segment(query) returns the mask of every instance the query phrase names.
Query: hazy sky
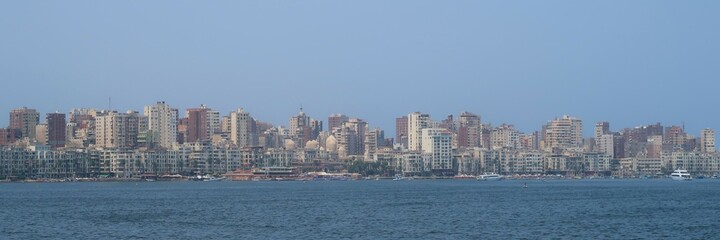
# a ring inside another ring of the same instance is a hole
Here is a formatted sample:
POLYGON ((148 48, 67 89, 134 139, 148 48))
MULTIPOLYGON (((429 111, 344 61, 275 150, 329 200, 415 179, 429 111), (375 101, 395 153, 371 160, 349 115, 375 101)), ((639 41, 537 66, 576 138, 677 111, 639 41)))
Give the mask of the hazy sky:
POLYGON ((720 113, 717 109, 720 74, 720 1, 399 1, 330 1, 4 1, 0 3, 0 126, 7 126, 10 109, 26 106, 38 109, 42 114, 82 107, 105 109, 111 96, 113 109, 142 111, 142 107, 163 100, 182 111, 203 103, 226 114, 235 108, 243 107, 259 120, 287 126, 289 117, 297 113, 301 103, 307 114, 326 123, 329 114, 340 113, 366 119, 371 126, 385 129, 388 136, 394 134, 394 118, 415 111, 429 112, 436 121, 465 110, 481 115, 483 122, 515 124, 522 132, 534 131, 549 120, 567 113, 584 121, 586 136, 591 134, 595 121, 611 121, 611 130, 658 122, 666 126, 685 123, 689 132, 697 137, 700 129, 708 127, 720 130, 720 113))

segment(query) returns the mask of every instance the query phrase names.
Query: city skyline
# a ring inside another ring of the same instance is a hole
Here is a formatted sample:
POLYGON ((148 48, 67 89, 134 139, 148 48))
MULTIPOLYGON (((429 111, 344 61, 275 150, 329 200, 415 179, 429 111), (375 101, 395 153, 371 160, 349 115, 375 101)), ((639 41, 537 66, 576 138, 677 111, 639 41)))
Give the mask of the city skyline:
MULTIPOLYGON (((628 1, 621 7, 609 2, 516 3, 500 1, 438 3, 430 1, 365 2, 359 3, 320 1, 277 4, 270 2, 224 2, 206 3, 178 2, 98 3, 90 5, 78 2, 44 3, 42 8, 32 1, 6 3, 0 11, 0 31, 6 33, 0 42, 0 79, 8 85, 22 87, 23 91, 5 91, 0 102, 0 113, 24 106, 33 107, 41 112, 66 111, 68 106, 104 109, 110 96, 115 109, 134 109, 161 99, 176 106, 196 106, 203 103, 225 113, 242 106, 263 121, 282 123, 303 104, 309 115, 325 117, 337 112, 368 119, 376 126, 391 131, 396 115, 417 111, 430 114, 436 118, 465 111, 482 115, 486 123, 511 123, 524 132, 536 129, 550 119, 567 114, 579 117, 588 122, 607 121, 616 126, 630 127, 658 122, 670 125, 685 125, 694 134, 705 128, 720 129, 720 116, 702 105, 716 102, 716 79, 720 79, 715 67, 720 51, 715 43, 720 37, 713 29, 719 17, 714 11, 720 3, 713 1, 674 2, 670 1, 628 1)), ((8 125, 7 118, 2 117, 0 125, 8 125)))
MULTIPOLYGON (((369 119, 362 116, 351 115, 338 111, 332 113, 326 116, 318 116, 311 113, 301 106, 292 113, 288 114, 283 121, 277 122, 270 121, 258 117, 254 111, 247 110, 243 107, 237 107, 228 111, 222 111, 205 104, 200 104, 193 106, 179 107, 171 103, 168 103, 180 111, 177 115, 177 119, 188 118, 186 111, 202 108, 212 108, 220 117, 227 116, 232 116, 232 113, 241 110, 252 113, 254 119, 262 122, 271 124, 276 127, 290 128, 290 125, 287 119, 295 115, 299 112, 304 112, 308 115, 320 120, 326 124, 331 124, 327 121, 332 117, 340 115, 346 117, 362 119, 367 122, 371 129, 381 129, 389 136, 394 137, 396 134, 396 118, 405 116, 414 112, 417 112, 430 115, 430 120, 434 122, 439 123, 451 114, 455 119, 459 119, 462 113, 469 113, 478 115, 482 119, 481 124, 490 124, 494 127, 497 127, 508 124, 523 133, 530 133, 541 130, 544 125, 550 123, 552 120, 561 118, 564 116, 572 116, 581 120, 588 124, 602 123, 600 122, 610 123, 610 130, 617 132, 626 129, 630 129, 660 123, 667 127, 674 126, 682 127, 685 132, 693 136, 700 137, 704 129, 715 129, 708 127, 691 126, 688 129, 685 122, 677 124, 658 121, 653 121, 630 126, 618 126, 612 122, 600 120, 598 121, 588 121, 579 116, 571 114, 561 114, 547 120, 536 127, 520 126, 511 121, 499 122, 489 122, 485 120, 486 116, 478 114, 474 112, 466 111, 445 114, 439 116, 420 111, 410 111, 406 113, 399 113, 394 117, 387 117, 392 119, 392 125, 385 127, 379 126, 374 119, 369 119)), ((142 113, 144 108, 150 104, 142 105, 139 109, 128 109, 122 110, 114 108, 94 108, 76 107, 68 109, 68 111, 37 111, 42 117, 46 114, 59 113, 68 113, 73 110, 82 109, 90 109, 98 111, 116 111, 119 113, 124 113, 128 111, 142 113)), ((595 129, 590 125, 582 128, 582 139, 593 138, 596 136, 595 129)), ((0 119, 6 119, 4 125, 0 120, 0 128, 7 128, 9 125, 9 114, 5 117, 0 117, 0 119)), ((28 108, 26 109, 39 110, 30 106, 23 106, 12 108, 9 112, 13 110, 28 108)), ((41 118, 39 123, 45 123, 45 119, 41 118)), ((327 131, 330 129, 326 127, 322 131, 327 131)))

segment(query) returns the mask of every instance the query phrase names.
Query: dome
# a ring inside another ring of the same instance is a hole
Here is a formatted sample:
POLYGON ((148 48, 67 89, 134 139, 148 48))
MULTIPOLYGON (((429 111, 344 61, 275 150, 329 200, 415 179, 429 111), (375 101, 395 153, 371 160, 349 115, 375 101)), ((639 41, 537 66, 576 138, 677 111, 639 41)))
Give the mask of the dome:
POLYGON ((286 139, 284 143, 284 147, 288 150, 294 150, 296 145, 294 141, 290 139, 286 139))
POLYGON ((305 148, 308 149, 318 149, 319 145, 318 141, 314 140, 312 140, 308 141, 305 145, 305 148))
POLYGON ((325 146, 326 150, 329 152, 335 152, 337 149, 337 141, 334 136, 330 136, 326 139, 325 146))

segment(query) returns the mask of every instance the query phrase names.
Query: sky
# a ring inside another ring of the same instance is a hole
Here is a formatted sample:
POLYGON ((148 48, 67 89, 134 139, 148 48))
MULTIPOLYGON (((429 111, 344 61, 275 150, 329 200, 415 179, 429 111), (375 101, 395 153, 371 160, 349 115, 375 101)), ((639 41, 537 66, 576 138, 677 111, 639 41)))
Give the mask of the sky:
POLYGON ((394 136, 394 118, 416 111, 428 113, 437 121, 466 110, 480 115, 484 123, 511 123, 524 132, 536 131, 548 121, 566 114, 583 120, 585 136, 591 136, 595 122, 609 120, 612 131, 659 122, 666 126, 686 124, 686 131, 696 136, 705 128, 720 129, 716 107, 720 82, 720 1, 505 1, 431 1, 417 0, 378 1, 267 1, 1 1, 0 11, 0 126, 8 126, 10 109, 26 106, 44 113, 81 108, 107 109, 109 97, 115 110, 137 110, 161 100, 181 110, 205 104, 225 114, 241 106, 258 120, 287 126, 289 117, 298 113, 301 104, 308 115, 325 122, 330 114, 339 113, 367 120, 371 127, 384 129, 387 136, 394 136))

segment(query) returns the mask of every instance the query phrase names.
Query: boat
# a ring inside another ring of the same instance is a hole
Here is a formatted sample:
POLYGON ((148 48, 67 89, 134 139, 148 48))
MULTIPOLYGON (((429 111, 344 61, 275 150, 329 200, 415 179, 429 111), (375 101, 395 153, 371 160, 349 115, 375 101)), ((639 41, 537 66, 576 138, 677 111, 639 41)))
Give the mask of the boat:
POLYGON ((671 179, 679 181, 688 181, 692 179, 690 173, 686 170, 681 169, 677 169, 670 175, 671 179))
POLYGON ((503 179, 504 177, 504 176, 494 173, 486 173, 476 177, 477 180, 480 181, 498 181, 503 179))
POLYGON ((225 180, 225 177, 220 177, 220 178, 212 176, 209 177, 204 179, 203 181, 221 181, 225 180))
POLYGON ((457 175, 452 178, 456 179, 475 179, 476 177, 472 175, 462 174, 458 175, 457 175))
POLYGON ((407 180, 409 179, 399 174, 396 174, 394 178, 393 177, 393 181, 407 180))

